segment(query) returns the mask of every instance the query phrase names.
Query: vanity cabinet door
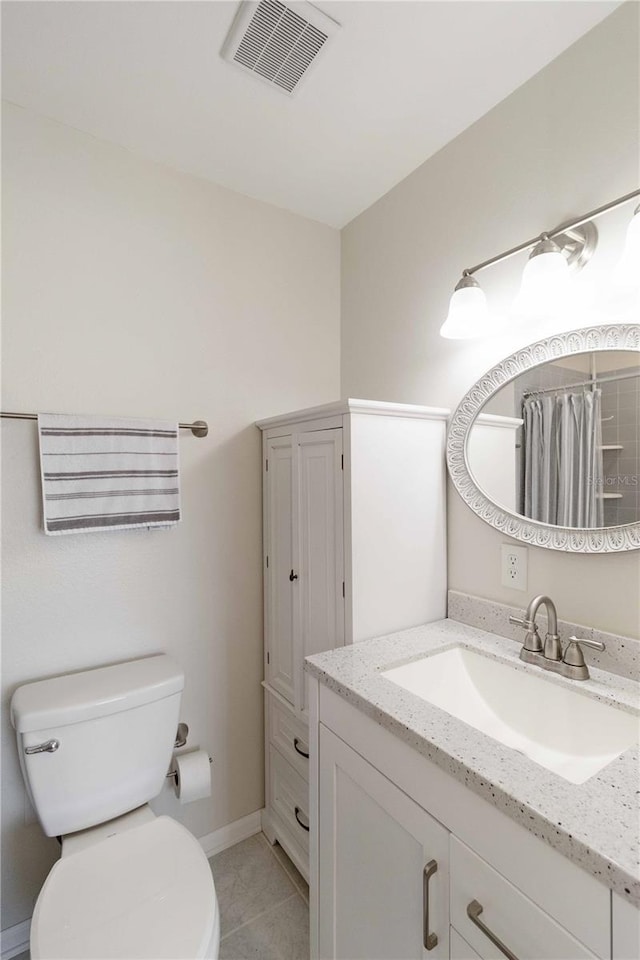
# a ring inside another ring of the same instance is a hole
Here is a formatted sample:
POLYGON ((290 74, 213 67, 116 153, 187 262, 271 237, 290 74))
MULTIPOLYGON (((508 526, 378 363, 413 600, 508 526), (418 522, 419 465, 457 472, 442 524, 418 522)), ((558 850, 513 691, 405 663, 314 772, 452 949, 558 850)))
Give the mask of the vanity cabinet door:
POLYGON ((299 514, 299 571, 298 594, 300 609, 300 640, 293 646, 299 659, 295 672, 300 685, 296 698, 296 705, 305 719, 308 719, 305 678, 303 665, 305 657, 342 645, 344 641, 344 598, 343 594, 344 562, 342 444, 343 431, 339 428, 319 431, 305 431, 298 434, 299 514))
POLYGON ((306 656, 342 645, 344 641, 344 568, 342 428, 317 431, 299 431, 267 440, 265 444, 265 608, 267 659, 266 675, 269 686, 283 696, 304 720, 308 718, 303 663, 306 656))
POLYGON ((296 509, 295 456, 294 437, 290 435, 268 440, 265 446, 265 459, 267 466, 267 480, 265 484, 265 616, 267 657, 266 674, 269 685, 293 705, 297 686, 294 646, 296 619, 296 602, 295 581, 289 579, 298 564, 294 519, 296 509))
POLYGON ((412 960, 449 957, 448 860, 448 832, 416 803, 329 730, 321 725, 319 752, 319 955, 324 960, 412 960), (428 878, 424 870, 433 860, 436 868, 428 878))

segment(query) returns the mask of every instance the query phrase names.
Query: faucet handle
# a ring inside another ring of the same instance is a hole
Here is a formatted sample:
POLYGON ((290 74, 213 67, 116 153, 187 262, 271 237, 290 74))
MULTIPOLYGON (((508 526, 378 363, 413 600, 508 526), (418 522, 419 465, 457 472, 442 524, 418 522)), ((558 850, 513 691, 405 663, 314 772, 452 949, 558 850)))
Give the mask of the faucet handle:
POLYGON ((585 665, 584 655, 581 647, 584 646, 603 651, 606 649, 604 643, 584 638, 579 638, 574 635, 569 637, 569 641, 565 651, 563 659, 564 663, 574 666, 581 667, 585 665))
POLYGON ((521 618, 514 616, 509 616, 508 621, 512 624, 521 626, 526 629, 529 630, 533 629, 534 625, 531 621, 521 618))
POLYGON ((522 626, 527 631, 523 645, 524 649, 532 653, 541 653, 543 648, 541 640, 538 631, 537 626, 534 621, 513 616, 509 616, 509 622, 516 625, 522 626))

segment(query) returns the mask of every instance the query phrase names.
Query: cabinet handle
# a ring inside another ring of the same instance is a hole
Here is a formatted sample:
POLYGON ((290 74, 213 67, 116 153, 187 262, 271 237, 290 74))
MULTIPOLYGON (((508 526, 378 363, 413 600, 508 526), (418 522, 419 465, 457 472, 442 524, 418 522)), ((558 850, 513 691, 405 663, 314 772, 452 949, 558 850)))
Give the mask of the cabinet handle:
POLYGON ((519 960, 516 956, 490 929, 484 922, 478 918, 483 911, 483 906, 476 900, 472 900, 467 907, 467 914, 469 918, 502 953, 508 960, 519 960))
POLYGON ((295 574, 293 569, 292 569, 289 576, 289 580, 292 582, 298 579, 298 574, 295 574))
POLYGON ((309 757, 309 753, 304 751, 305 750, 300 749, 299 744, 301 742, 296 736, 294 739, 294 748, 299 754, 308 759, 309 757))
POLYGON ((425 865, 423 873, 423 944, 426 950, 431 951, 438 943, 438 936, 434 933, 430 933, 429 904, 429 879, 437 872, 438 866, 436 860, 431 860, 425 865))
POLYGON ((295 818, 298 823, 306 832, 310 832, 310 827, 301 821, 299 815, 301 811, 299 807, 295 806, 295 818))

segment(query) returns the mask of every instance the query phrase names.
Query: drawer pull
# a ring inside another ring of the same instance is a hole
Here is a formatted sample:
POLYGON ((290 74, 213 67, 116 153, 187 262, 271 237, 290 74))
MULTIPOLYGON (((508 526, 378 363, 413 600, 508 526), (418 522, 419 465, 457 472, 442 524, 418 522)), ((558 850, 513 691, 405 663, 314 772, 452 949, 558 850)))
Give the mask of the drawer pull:
POLYGON ((472 900, 467 907, 467 914, 469 918, 485 935, 502 953, 509 960, 519 960, 516 956, 490 929, 484 922, 478 918, 483 911, 483 906, 476 900, 472 900))
POLYGON ((431 951, 438 943, 438 938, 436 934, 430 932, 429 903, 429 880, 437 871, 437 860, 431 860, 425 865, 423 873, 423 944, 426 950, 431 951))
POLYGON ((297 805, 295 808, 295 818, 298 823, 306 832, 310 832, 310 827, 303 822, 300 818, 299 815, 301 811, 297 805))
POLYGON ((308 759, 310 754, 301 749, 298 745, 302 742, 296 736, 294 739, 294 748, 299 754, 308 759))

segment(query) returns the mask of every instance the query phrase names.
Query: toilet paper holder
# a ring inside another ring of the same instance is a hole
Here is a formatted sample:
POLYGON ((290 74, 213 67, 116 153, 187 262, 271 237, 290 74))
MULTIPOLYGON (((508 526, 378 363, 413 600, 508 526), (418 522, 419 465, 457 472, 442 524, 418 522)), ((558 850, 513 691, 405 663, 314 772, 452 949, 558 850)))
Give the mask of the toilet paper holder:
MULTIPOLYGON (((174 750, 184 747, 187 742, 189 730, 187 723, 180 722, 177 729, 175 742, 174 743, 174 750)), ((175 770, 170 769, 165 778, 168 779, 176 779, 176 775, 175 770)))
POLYGON ((174 749, 178 749, 186 745, 189 731, 188 725, 186 723, 180 722, 177 729, 176 738, 174 745, 174 749))
MULTIPOLYGON (((180 722, 177 729, 176 738, 174 744, 174 750, 184 747, 187 743, 189 728, 186 723, 180 722)), ((177 775, 175 769, 170 769, 165 776, 166 779, 173 779, 177 781, 177 775)), ((213 761, 211 757, 208 758, 210 765, 213 761)))
MULTIPOLYGON (((170 769, 165 776, 165 779, 173 779, 177 784, 177 771, 174 769, 170 769)), ((212 764, 214 759, 209 755, 209 763, 212 764)))

